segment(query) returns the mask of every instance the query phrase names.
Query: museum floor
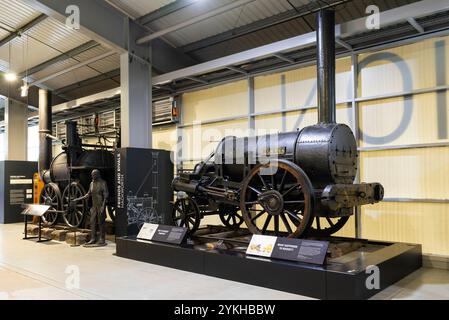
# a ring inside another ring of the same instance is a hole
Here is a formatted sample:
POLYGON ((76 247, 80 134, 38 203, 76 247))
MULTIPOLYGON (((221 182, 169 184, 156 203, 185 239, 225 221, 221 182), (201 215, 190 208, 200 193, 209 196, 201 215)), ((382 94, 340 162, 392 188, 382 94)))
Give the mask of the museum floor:
MULTIPOLYGON (((113 243, 104 248, 90 249, 79 247, 71 247, 64 243, 52 242, 43 243, 21 240, 23 224, 12 225, 0 225, 0 299, 201 299, 309 299, 305 297, 220 279, 129 260, 114 256, 115 248, 113 243), (71 288, 76 282, 74 276, 79 269, 79 288, 71 288)), ((449 299, 449 271, 423 268, 373 298, 378 299, 449 299)))

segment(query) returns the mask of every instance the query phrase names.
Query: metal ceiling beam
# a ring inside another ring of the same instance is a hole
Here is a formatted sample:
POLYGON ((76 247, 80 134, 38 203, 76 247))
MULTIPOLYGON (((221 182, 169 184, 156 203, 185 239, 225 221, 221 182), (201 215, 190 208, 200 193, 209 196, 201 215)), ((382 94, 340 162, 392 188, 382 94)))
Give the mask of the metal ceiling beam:
POLYGON ((105 53, 87 60, 70 67, 45 77, 37 80, 29 84, 29 86, 36 86, 47 81, 67 73, 82 67, 88 65, 97 61, 108 57, 117 53, 114 51, 110 51, 105 53))
MULTIPOLYGON (((172 82, 173 80, 185 78, 215 71, 234 65, 239 65, 249 61, 260 59, 290 50, 302 48, 315 45, 316 41, 316 32, 311 32, 306 34, 290 38, 252 49, 206 62, 196 65, 154 77, 153 80, 155 84, 160 84, 172 82)), ((417 17, 429 15, 439 12, 449 10, 449 0, 424 0, 382 12, 380 18, 381 28, 407 20, 410 17, 417 17)), ((335 30, 336 34, 336 38, 340 39, 361 33, 367 32, 366 25, 366 18, 362 17, 336 26, 335 30)))
MULTIPOLYGON (((22 0, 27 4, 33 8, 65 24, 67 16, 66 9, 69 5, 75 5, 79 7, 80 11, 80 31, 90 38, 100 43, 106 44, 121 54, 128 52, 132 55, 141 59, 148 60, 148 46, 138 46, 124 35, 129 35, 130 28, 139 35, 144 35, 148 32, 146 28, 137 24, 131 20, 122 12, 111 6, 104 1, 100 0, 22 0)), ((193 64, 194 60, 161 40, 157 39, 152 44, 152 49, 153 53, 151 62, 153 67, 163 72, 174 70, 193 64)))
POLYGON ((40 64, 29 69, 29 70, 22 72, 18 75, 19 78, 23 78, 31 75, 41 71, 56 63, 72 58, 77 55, 88 50, 101 45, 92 40, 77 47, 59 55, 40 64))
POLYGON ((38 24, 47 18, 46 14, 42 14, 37 17, 31 21, 27 23, 14 32, 4 38, 0 40, 0 47, 8 43, 25 32, 38 24))
POLYGON ((248 72, 241 68, 233 66, 227 66, 226 68, 232 71, 246 75, 248 75, 248 72))
POLYGON ((412 17, 408 18, 407 20, 411 26, 412 25, 417 31, 417 32, 422 33, 426 32, 425 31, 423 27, 412 17))
POLYGON ((156 20, 166 16, 177 11, 178 11, 195 3, 199 1, 197 0, 177 0, 175 1, 170 3, 162 7, 139 18, 138 17, 138 22, 143 25, 147 25, 156 20))
MULTIPOLYGON (((108 99, 118 95, 120 95, 120 88, 116 88, 88 96, 55 105, 52 108, 52 115, 60 112, 71 111, 78 108, 81 105, 103 99, 108 99)), ((34 112, 29 115, 30 119, 32 117, 38 116, 38 112, 34 112)))
POLYGON ((170 82, 177 79, 180 79, 214 71, 235 65, 239 65, 252 60, 273 56, 273 54, 291 49, 314 44, 316 40, 316 36, 314 32, 273 43, 252 49, 228 56, 206 62, 179 70, 154 77, 152 82, 155 84, 162 84, 170 82))
POLYGON ((181 50, 186 53, 192 52, 210 46, 236 38, 251 33, 256 32, 263 29, 311 14, 317 11, 321 8, 330 8, 349 1, 350 0, 341 0, 339 1, 335 1, 326 5, 317 1, 314 8, 310 8, 310 4, 296 9, 292 9, 251 23, 237 28, 232 29, 216 35, 188 44, 182 47, 181 50))
POLYGON ((283 61, 290 63, 295 63, 295 60, 288 57, 280 53, 275 53, 277 54, 273 54, 273 56, 283 61))
POLYGON ((354 50, 353 49, 351 45, 341 39, 336 38, 335 42, 344 48, 345 48, 350 51, 354 50))
POLYGON ((184 79, 186 79, 196 82, 204 84, 208 84, 209 82, 196 77, 187 77, 184 79))
POLYGON ((200 22, 211 18, 229 11, 240 7, 255 1, 256 0, 235 0, 235 1, 219 7, 203 14, 194 17, 190 19, 162 30, 152 33, 138 39, 136 44, 143 44, 158 38, 165 35, 200 22))

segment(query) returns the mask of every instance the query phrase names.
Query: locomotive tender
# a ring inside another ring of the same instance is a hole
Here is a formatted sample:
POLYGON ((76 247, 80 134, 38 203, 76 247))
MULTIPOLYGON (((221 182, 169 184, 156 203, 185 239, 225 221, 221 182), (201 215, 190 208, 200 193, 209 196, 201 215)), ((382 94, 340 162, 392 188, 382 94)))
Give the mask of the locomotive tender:
POLYGON ((384 191, 380 183, 354 183, 357 172, 358 149, 354 135, 349 126, 335 123, 336 104, 335 97, 335 12, 322 9, 317 15, 318 95, 318 111, 319 123, 297 131, 266 136, 243 138, 227 137, 223 139, 214 152, 207 160, 197 164, 192 172, 182 172, 173 180, 173 187, 178 196, 173 209, 173 219, 177 225, 187 227, 190 233, 194 233, 198 228, 201 220, 205 215, 218 214, 224 225, 230 228, 239 228, 244 222, 251 233, 293 237, 310 236, 329 236, 341 229, 354 212, 354 207, 378 202, 383 199, 384 191))

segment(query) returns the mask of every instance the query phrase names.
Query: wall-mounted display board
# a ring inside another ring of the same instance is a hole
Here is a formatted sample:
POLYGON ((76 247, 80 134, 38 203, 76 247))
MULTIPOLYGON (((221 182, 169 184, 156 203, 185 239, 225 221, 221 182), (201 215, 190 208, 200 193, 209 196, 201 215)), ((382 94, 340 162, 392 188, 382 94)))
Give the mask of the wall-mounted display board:
POLYGON ((37 162, 21 161, 11 161, 0 161, 0 224, 16 223, 23 221, 23 216, 19 214, 23 211, 22 204, 33 204, 33 174, 38 171, 37 162))

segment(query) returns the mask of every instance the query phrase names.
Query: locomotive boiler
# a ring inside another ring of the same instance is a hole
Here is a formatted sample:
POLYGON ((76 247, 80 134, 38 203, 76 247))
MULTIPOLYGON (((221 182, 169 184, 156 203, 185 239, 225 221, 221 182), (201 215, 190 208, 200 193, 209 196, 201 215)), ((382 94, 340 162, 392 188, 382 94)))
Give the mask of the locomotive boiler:
POLYGON ((258 234, 273 234, 277 236, 299 237, 306 236, 329 236, 341 229, 354 212, 354 207, 378 202, 383 199, 384 191, 380 183, 354 183, 357 172, 358 154, 357 145, 353 132, 346 124, 336 124, 335 78, 335 12, 324 10, 317 14, 318 123, 296 131, 265 136, 240 138, 228 137, 223 139, 208 159, 197 164, 192 172, 181 172, 173 181, 173 187, 177 194, 177 199, 174 205, 173 216, 175 224, 187 227, 191 234, 198 229, 201 220, 205 215, 218 214, 224 225, 230 228, 239 228, 244 222, 251 233, 258 234))
POLYGON ((113 148, 100 141, 96 144, 83 144, 77 130, 77 122, 69 121, 65 122, 66 134, 63 142, 63 151, 52 159, 51 144, 57 138, 51 135, 51 116, 49 108, 40 108, 40 141, 39 170, 40 176, 45 184, 40 195, 40 203, 51 206, 43 218, 46 225, 53 225, 62 221, 70 227, 87 227, 89 211, 87 200, 72 201, 82 197, 88 191, 91 180, 91 170, 96 169, 100 170, 103 178, 108 183, 109 195, 106 210, 111 219, 115 220, 114 167, 114 157, 113 148))

